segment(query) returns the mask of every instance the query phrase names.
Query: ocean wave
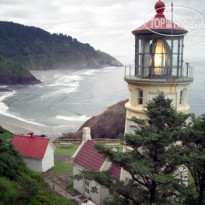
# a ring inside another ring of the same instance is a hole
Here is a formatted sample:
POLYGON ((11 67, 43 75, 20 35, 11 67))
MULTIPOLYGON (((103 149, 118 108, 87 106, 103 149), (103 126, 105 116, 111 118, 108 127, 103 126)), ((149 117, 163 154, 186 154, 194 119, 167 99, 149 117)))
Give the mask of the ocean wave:
POLYGON ((1 102, 7 98, 15 94, 17 92, 13 91, 11 92, 5 92, 1 93, 4 94, 0 96, 0 102, 1 102))
POLYGON ((5 113, 7 114, 3 114, 5 115, 12 118, 16 119, 23 122, 35 125, 43 127, 49 127, 47 126, 46 125, 35 122, 31 121, 33 120, 28 120, 24 118, 19 117, 8 113, 5 113))
POLYGON ((83 80, 81 76, 72 74, 73 75, 68 75, 56 74, 54 77, 53 82, 54 80, 54 83, 48 84, 45 86, 52 87, 64 87, 71 86, 71 85, 76 83, 81 80, 83 80))
POLYGON ((15 92, 17 91, 14 91, 10 92, 5 92, 4 95, 0 96, 0 114, 2 114, 8 117, 9 117, 22 121, 27 123, 36 125, 41 126, 46 126, 42 124, 41 124, 28 120, 25 119, 17 116, 13 114, 9 113, 8 112, 9 108, 3 101, 7 98, 12 96, 17 93, 15 92))
POLYGON ((79 73, 77 74, 84 76, 91 76, 98 72, 100 72, 100 69, 91 69, 87 70, 79 71, 79 73))
POLYGON ((65 116, 57 115, 56 118, 61 120, 72 121, 85 121, 89 119, 90 117, 84 115, 78 116, 65 116))
POLYGON ((8 105, 7 107, 3 102, 0 102, 0 114, 5 114, 9 108, 8 109, 8 105))
POLYGON ((1 97, 0 95, 0 114, 6 114, 7 110, 8 112, 9 107, 3 102, 6 98, 10 97, 16 93, 17 92, 13 91, 11 92, 3 92, 1 97))

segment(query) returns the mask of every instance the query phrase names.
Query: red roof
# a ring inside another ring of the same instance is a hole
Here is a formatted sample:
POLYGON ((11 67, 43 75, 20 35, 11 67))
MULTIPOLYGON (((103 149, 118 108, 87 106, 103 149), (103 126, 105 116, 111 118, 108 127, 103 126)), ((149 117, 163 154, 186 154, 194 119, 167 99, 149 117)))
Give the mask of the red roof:
POLYGON ((105 160, 102 154, 101 154, 96 151, 94 145, 96 144, 92 141, 88 140, 81 150, 80 151, 74 161, 74 162, 88 170, 95 169, 95 170, 99 170, 105 160))
POLYGON ((49 139, 45 138, 36 137, 26 136, 15 135, 12 141, 12 142, 14 146, 19 152, 19 153, 25 157, 36 158, 41 159, 43 158, 47 148, 49 141, 49 139))
MULTIPOLYGON (((138 31, 142 31, 151 30, 155 31, 160 30, 172 30, 172 21, 164 17, 165 16, 160 17, 156 16, 156 17, 149 21, 144 24, 133 31, 132 32, 134 33, 138 31)), ((173 30, 182 31, 186 32, 188 31, 184 29, 176 24, 173 23, 173 30)))
POLYGON ((179 26, 170 20, 166 18, 165 17, 164 13, 165 7, 165 3, 160 0, 155 4, 155 8, 156 12, 157 13, 153 19, 145 23, 144 24, 133 31, 131 32, 134 34, 139 33, 143 31, 154 31, 156 32, 160 30, 159 34, 160 33, 162 33, 162 31, 172 31, 173 28, 173 31, 178 31, 179 33, 183 33, 183 34, 187 33, 187 30, 179 26))
MULTIPOLYGON (((88 170, 95 169, 95 170, 99 170, 104 162, 105 160, 105 159, 102 154, 98 153, 95 148, 95 143, 92 141, 88 140, 84 146, 82 148, 75 159, 74 162, 79 165, 88 170)), ((116 166, 115 164, 112 164, 110 170, 112 176, 120 180, 120 176, 121 168, 116 166)))
POLYGON ((110 170, 109 170, 111 173, 112 177, 117 178, 119 180, 120 180, 121 170, 121 168, 116 166, 115 164, 112 164, 110 170))

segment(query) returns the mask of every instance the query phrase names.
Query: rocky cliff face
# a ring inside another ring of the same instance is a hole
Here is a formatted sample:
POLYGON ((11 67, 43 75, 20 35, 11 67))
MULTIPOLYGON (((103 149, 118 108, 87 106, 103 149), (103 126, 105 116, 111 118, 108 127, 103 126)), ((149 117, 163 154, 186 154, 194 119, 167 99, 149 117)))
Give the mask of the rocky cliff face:
POLYGON ((95 116, 94 116, 85 122, 79 129, 75 135, 76 138, 81 138, 82 136, 82 128, 85 127, 89 127, 91 128, 91 132, 92 138, 118 138, 120 134, 124 134, 125 122, 126 113, 124 105, 129 100, 123 100, 125 101, 120 101, 120 102, 107 108, 102 114, 95 116))

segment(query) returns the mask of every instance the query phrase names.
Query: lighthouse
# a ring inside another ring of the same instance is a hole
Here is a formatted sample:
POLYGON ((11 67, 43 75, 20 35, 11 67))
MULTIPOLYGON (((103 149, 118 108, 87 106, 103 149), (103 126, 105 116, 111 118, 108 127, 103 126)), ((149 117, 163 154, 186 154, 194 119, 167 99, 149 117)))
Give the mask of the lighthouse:
POLYGON ((144 111, 145 109, 146 103, 161 92, 163 92, 167 98, 172 99, 172 105, 177 111, 186 113, 190 108, 187 102, 188 98, 189 85, 193 82, 193 68, 187 62, 184 66, 183 54, 184 46, 184 37, 188 31, 176 24, 171 20, 167 19, 164 14, 165 8, 165 4, 160 0, 155 5, 156 14, 152 19, 131 32, 135 37, 135 64, 132 68, 130 65, 125 67, 125 78, 124 78, 128 85, 129 95, 129 101, 125 104, 126 112, 125 133, 129 133, 132 132, 135 126, 131 120, 133 117, 140 118, 146 118, 144 111))

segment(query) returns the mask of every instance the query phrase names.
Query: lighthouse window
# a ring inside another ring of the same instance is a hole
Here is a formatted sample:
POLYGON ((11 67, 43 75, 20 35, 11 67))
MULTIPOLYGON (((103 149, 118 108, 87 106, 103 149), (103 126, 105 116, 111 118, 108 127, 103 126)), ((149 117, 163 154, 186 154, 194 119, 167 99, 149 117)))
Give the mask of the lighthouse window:
POLYGON ((141 105, 143 104, 143 90, 139 89, 138 90, 138 104, 141 105))
POLYGON ((180 93, 180 99, 179 103, 180 105, 184 105, 185 103, 185 96, 186 90, 184 89, 185 90, 181 90, 180 93))

